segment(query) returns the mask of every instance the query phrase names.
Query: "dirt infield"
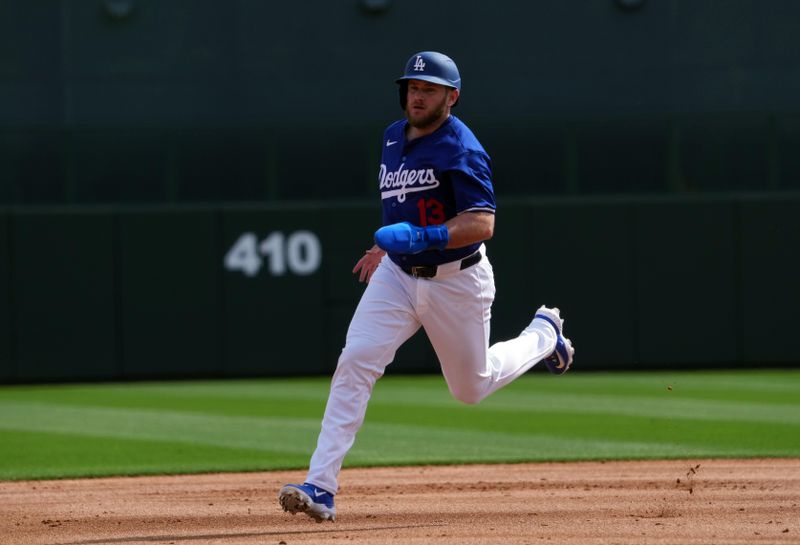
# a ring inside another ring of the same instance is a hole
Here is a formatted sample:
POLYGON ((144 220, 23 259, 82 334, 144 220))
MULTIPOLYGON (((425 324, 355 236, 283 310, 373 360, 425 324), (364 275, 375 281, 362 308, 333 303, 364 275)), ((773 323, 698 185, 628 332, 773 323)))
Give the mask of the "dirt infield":
POLYGON ((344 470, 341 479, 342 489, 337 497, 338 521, 318 524, 304 515, 291 516, 281 510, 275 498, 280 485, 302 479, 303 472, 287 472, 20 482, 0 482, 0 543, 9 545, 170 544, 289 545, 331 543, 376 544, 590 544, 800 544, 800 459, 704 460, 384 468, 344 470))

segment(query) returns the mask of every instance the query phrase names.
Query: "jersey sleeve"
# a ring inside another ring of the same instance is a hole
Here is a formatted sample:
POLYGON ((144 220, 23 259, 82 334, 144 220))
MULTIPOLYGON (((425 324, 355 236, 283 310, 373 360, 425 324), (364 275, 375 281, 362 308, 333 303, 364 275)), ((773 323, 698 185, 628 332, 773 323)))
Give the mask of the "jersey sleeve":
POLYGON ((492 180, 490 159, 485 153, 477 151, 467 151, 458 156, 448 171, 452 183, 455 201, 456 213, 478 211, 495 212, 496 206, 492 180))

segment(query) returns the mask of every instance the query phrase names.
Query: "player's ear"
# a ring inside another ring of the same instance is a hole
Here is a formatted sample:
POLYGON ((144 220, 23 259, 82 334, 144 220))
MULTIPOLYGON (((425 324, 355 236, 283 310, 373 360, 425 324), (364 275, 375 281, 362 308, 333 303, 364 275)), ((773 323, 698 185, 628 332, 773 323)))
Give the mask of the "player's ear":
POLYGON ((450 88, 450 91, 448 95, 448 101, 447 103, 449 107, 451 107, 455 105, 455 104, 458 100, 460 93, 459 89, 454 88, 450 88))

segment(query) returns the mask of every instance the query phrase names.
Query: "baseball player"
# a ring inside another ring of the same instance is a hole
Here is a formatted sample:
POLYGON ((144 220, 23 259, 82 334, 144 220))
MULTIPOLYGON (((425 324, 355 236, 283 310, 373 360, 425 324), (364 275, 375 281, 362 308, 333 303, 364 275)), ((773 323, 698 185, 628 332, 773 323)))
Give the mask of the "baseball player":
POLYGON ((575 354, 570 340, 564 336, 559 310, 542 306, 518 337, 489 346, 491 307, 495 292, 493 273, 484 242, 493 236, 495 207, 490 158, 472 132, 462 121, 450 113, 461 97, 461 79, 456 64, 444 54, 427 51, 412 55, 398 81, 400 104, 406 116, 388 127, 384 133, 378 181, 382 204, 383 226, 374 233, 375 244, 356 264, 352 272, 368 283, 352 319, 332 382, 318 442, 304 484, 287 484, 278 492, 281 506, 292 514, 303 512, 319 522, 336 519, 334 496, 338 490, 337 475, 363 421, 373 386, 405 341, 423 326, 436 353, 451 395, 464 403, 475 404, 543 361, 550 371, 560 375, 568 370, 575 354))

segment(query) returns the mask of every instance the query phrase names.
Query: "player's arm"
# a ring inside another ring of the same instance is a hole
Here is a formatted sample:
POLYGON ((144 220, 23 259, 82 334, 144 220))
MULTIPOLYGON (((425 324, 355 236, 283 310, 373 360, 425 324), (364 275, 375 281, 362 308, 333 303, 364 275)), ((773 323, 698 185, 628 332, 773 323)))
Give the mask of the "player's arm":
POLYGON ((447 228, 448 232, 448 242, 446 246, 447 249, 454 249, 459 248, 490 239, 493 235, 495 219, 494 213, 483 211, 473 211, 469 212, 465 212, 450 219, 444 224, 447 228))
POLYGON ((415 254, 427 250, 453 248, 461 247, 488 239, 493 235, 494 221, 493 213, 485 211, 466 212, 448 220, 445 224, 422 227, 415 226, 408 222, 403 222, 385 226, 376 231, 375 236, 376 245, 383 250, 393 252, 405 254, 415 254))

